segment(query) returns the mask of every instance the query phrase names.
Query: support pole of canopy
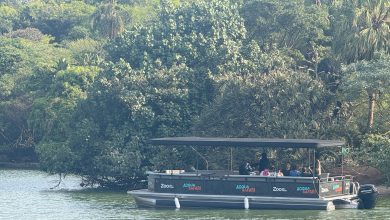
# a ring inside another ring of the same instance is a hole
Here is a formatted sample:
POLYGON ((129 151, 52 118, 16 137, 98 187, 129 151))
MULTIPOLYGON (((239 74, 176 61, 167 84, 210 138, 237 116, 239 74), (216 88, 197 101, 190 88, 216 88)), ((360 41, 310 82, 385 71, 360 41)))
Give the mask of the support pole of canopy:
POLYGON ((309 153, 308 151, 309 159, 308 157, 309 163, 308 162, 309 166, 308 168, 310 169, 311 163, 311 153, 310 149, 308 149, 309 153))
POLYGON ((230 170, 233 171, 233 149, 234 148, 230 147, 230 170))
POLYGON ((342 151, 341 163, 342 167, 341 165, 342 172, 342 176, 344 176, 343 167, 344 155, 342 151))
POLYGON ((208 170, 208 164, 209 166, 208 161, 203 155, 202 155, 193 147, 191 146, 192 149, 205 161, 206 165, 206 170, 208 170))
POLYGON ((314 151, 313 155, 313 159, 314 157, 313 162, 313 169, 312 171, 313 175, 313 179, 315 177, 316 169, 316 159, 317 161, 315 154, 316 156, 316 151, 314 148, 313 153, 314 151))
POLYGON ((343 170, 344 160, 345 156, 348 154, 349 150, 348 148, 341 146, 341 165, 342 165, 341 167, 342 171, 342 175, 344 175, 344 168, 343 170))

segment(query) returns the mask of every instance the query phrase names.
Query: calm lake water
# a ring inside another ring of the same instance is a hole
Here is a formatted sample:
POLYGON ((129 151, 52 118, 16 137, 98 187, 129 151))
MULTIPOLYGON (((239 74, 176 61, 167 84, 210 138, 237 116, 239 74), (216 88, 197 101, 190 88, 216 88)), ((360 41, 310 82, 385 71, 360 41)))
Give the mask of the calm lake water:
POLYGON ((55 186, 58 180, 58 176, 51 176, 43 172, 32 170, 0 170, 0 219, 9 219, 13 220, 22 219, 54 219, 58 220, 63 219, 340 219, 390 219, 390 198, 381 198, 377 207, 373 210, 351 210, 321 211, 291 211, 279 210, 275 211, 267 210, 247 210, 183 209, 179 210, 169 209, 138 209, 132 197, 124 192, 110 192, 93 189, 83 189, 79 186, 80 180, 74 176, 67 176, 64 182, 57 189, 49 189, 55 186))

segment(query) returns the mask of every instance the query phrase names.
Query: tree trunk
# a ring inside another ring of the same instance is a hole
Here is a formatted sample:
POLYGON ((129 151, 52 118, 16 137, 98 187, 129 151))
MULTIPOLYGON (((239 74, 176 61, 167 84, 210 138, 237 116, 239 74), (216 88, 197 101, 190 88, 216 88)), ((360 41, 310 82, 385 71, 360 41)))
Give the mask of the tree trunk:
POLYGON ((369 133, 373 127, 374 121, 374 116, 375 106, 377 98, 377 94, 375 93, 370 93, 369 96, 369 107, 368 111, 369 115, 368 124, 367 128, 369 133))

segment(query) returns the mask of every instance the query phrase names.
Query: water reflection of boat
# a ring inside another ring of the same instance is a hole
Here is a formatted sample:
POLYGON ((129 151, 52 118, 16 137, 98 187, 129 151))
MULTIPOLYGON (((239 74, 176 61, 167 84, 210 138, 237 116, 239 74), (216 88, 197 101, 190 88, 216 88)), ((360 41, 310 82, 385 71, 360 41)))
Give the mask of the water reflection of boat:
MULTIPOLYGON (((178 208, 187 207, 254 209, 311 209, 330 210, 342 208, 363 208, 370 209, 375 207, 376 200, 378 193, 374 185, 368 184, 360 186, 358 182, 354 181, 352 176, 344 175, 329 176, 329 173, 318 176, 305 177, 277 176, 237 175, 237 172, 226 170, 198 170, 193 172, 183 172, 179 171, 167 173, 148 172, 148 189, 129 191, 140 207, 174 207, 178 208)), ((344 145, 344 141, 303 139, 272 139, 250 138, 211 138, 191 137, 154 138, 150 142, 155 145, 182 146, 239 147, 296 148, 306 148, 314 152, 321 148, 339 147, 344 145)))

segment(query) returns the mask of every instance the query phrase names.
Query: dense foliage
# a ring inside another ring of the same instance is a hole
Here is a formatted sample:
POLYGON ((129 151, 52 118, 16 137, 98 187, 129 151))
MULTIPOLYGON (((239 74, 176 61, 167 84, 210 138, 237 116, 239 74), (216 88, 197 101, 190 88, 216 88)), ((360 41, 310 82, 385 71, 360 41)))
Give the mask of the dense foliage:
MULTIPOLYGON (((49 0, 32 0, 28 1, 0 0, 0 152, 31 148, 37 152, 42 169, 52 173, 83 175, 85 184, 98 184, 105 187, 140 187, 146 170, 199 167, 225 169, 230 152, 222 149, 209 150, 205 149, 163 148, 148 145, 147 140, 153 137, 194 135, 209 136, 345 139, 351 151, 349 161, 380 168, 389 182, 389 162, 390 96, 390 16, 389 6, 384 0, 350 1, 208 0, 195 1, 187 0, 49 0)), ((254 157, 252 153, 235 150, 234 154, 254 157)), ((239 160, 230 165, 237 169, 239 160)))

